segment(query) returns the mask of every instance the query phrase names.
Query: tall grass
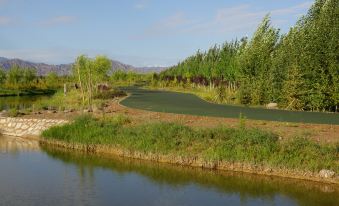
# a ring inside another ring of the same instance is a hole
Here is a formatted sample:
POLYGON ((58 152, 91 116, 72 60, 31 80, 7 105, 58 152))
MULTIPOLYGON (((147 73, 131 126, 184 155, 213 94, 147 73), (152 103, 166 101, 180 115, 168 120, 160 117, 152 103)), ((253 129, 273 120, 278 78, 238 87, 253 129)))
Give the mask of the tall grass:
POLYGON ((135 151, 147 153, 166 154, 196 158, 194 157, 202 158, 208 161, 223 161, 245 163, 270 166, 291 169, 296 169, 318 171, 324 168, 339 172, 338 155, 338 150, 335 146, 327 145, 322 145, 303 138, 298 138, 288 141, 280 141, 277 135, 263 130, 245 128, 241 127, 237 128, 229 128, 223 127, 204 129, 196 129, 176 123, 166 123, 162 122, 152 123, 147 123, 140 125, 130 125, 128 118, 122 116, 103 120, 98 119, 85 115, 77 118, 74 122, 61 126, 53 127, 43 132, 42 136, 48 139, 55 139, 71 143, 107 145, 135 151))
MULTIPOLYGON (((80 91, 81 90, 71 89, 67 92, 66 96, 62 90, 58 90, 51 98, 45 99, 37 103, 35 106, 36 109, 46 109, 51 108, 60 110, 71 109, 77 110, 84 109, 85 106, 82 103, 82 97, 80 91)), ((110 90, 96 93, 94 96, 93 102, 93 106, 100 108, 102 104, 103 104, 110 100, 114 99, 116 97, 126 96, 126 93, 117 89, 112 89, 110 90)))

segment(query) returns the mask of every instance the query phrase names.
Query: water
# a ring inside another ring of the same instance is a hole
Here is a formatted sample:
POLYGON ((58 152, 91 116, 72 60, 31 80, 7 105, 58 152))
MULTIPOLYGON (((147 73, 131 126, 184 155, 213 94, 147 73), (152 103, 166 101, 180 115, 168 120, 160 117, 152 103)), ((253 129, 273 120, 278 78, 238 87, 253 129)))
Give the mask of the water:
POLYGON ((32 108, 32 105, 37 104, 38 104, 42 101, 48 98, 50 98, 50 95, 33 95, 31 96, 14 96, 4 97, 0 97, 0 111, 3 110, 8 110, 14 108, 22 110, 23 109, 28 109, 32 108))
POLYGON ((339 205, 339 190, 338 186, 290 179, 268 177, 228 172, 220 172, 161 164, 144 161, 140 161, 123 158, 100 158, 96 156, 48 148, 39 146, 39 142, 13 137, 0 137, 0 205, 32 205, 36 206, 71 205, 134 205, 143 206, 190 205, 194 206, 207 205, 215 206, 222 205, 251 205, 255 206, 276 205, 302 205, 307 206, 324 205, 328 206, 339 205))

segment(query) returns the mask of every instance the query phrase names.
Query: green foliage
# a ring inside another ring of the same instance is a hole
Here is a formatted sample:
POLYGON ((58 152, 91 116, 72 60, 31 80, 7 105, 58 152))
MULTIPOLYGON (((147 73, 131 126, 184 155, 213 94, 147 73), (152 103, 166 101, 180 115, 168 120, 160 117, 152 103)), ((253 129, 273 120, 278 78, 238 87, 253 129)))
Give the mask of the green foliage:
POLYGON ((49 72, 51 73, 48 73, 45 79, 47 87, 52 88, 56 88, 60 86, 60 83, 57 73, 53 72, 49 72))
POLYGON ((147 74, 142 74, 131 71, 126 71, 118 69, 113 72, 110 77, 110 83, 116 86, 128 86, 138 84, 144 84, 145 82, 149 82, 151 85, 155 74, 151 73, 147 74))
POLYGON ((265 104, 274 101, 272 89, 273 77, 271 57, 274 51, 279 37, 278 30, 274 29, 270 24, 270 17, 266 16, 261 24, 258 28, 253 37, 251 41, 247 44, 239 57, 241 78, 240 80, 241 84, 240 90, 246 90, 240 92, 240 96, 241 102, 258 105, 259 104, 265 104))
POLYGON ((272 27, 268 15, 264 18, 251 39, 244 38, 239 41, 227 42, 222 46, 213 46, 206 52, 198 52, 177 65, 161 73, 161 79, 168 83, 160 83, 168 87, 174 82, 179 86, 181 81, 194 85, 208 85, 212 88, 216 85, 222 85, 227 88, 220 97, 226 96, 230 87, 236 92, 237 102, 244 104, 262 105, 271 102, 277 102, 281 108, 300 110, 333 111, 339 111, 339 52, 338 41, 339 19, 339 5, 338 0, 316 0, 306 15, 300 18, 296 25, 286 34, 279 36, 279 30, 272 27))
POLYGON ((239 119, 239 128, 241 129, 245 129, 246 125, 246 117, 241 113, 240 112, 239 119))
POLYGON ((123 125, 131 123, 131 119, 128 116, 120 114, 116 114, 118 115, 114 115, 113 117, 107 117, 103 120, 106 122, 111 122, 113 124, 123 125))
POLYGON ((53 127, 43 132, 42 136, 48 139, 54 139, 72 143, 88 145, 106 145, 118 148, 147 153, 164 154, 168 154, 172 156, 182 156, 190 158, 202 158, 208 161, 223 161, 254 164, 285 168, 318 171, 321 169, 332 169, 338 173, 339 167, 337 160, 337 151, 336 147, 327 145, 322 145, 303 138, 298 138, 288 141, 279 141, 278 136, 272 133, 257 129, 243 128, 231 128, 221 127, 205 129, 196 129, 175 123, 146 123, 139 125, 129 125, 130 121, 128 117, 124 116, 116 116, 112 118, 100 119, 96 119, 88 115, 78 117, 73 123, 60 126, 53 127))
POLYGON ((17 117, 21 114, 20 113, 16 108, 11 108, 8 112, 7 116, 8 115, 10 117, 17 117))
POLYGON ((80 86, 82 98, 82 102, 83 106, 87 105, 91 110, 93 103, 93 97, 97 92, 97 86, 99 82, 107 81, 108 77, 108 70, 112 68, 112 63, 107 57, 103 56, 98 56, 94 59, 91 59, 84 55, 80 55, 76 60, 73 66, 73 74, 76 78, 80 86))
POLYGON ((6 79, 6 73, 1 67, 0 70, 0 85, 3 85, 5 83, 6 79))
POLYGON ((15 65, 14 66, 10 68, 6 75, 6 88, 20 89, 21 88, 34 88, 34 82, 37 78, 36 71, 35 69, 27 68, 20 68, 19 66, 15 65))
POLYGON ((120 97, 128 95, 124 91, 114 88, 112 89, 106 90, 99 92, 98 93, 94 95, 94 99, 98 99, 107 100, 112 99, 116 97, 120 97))

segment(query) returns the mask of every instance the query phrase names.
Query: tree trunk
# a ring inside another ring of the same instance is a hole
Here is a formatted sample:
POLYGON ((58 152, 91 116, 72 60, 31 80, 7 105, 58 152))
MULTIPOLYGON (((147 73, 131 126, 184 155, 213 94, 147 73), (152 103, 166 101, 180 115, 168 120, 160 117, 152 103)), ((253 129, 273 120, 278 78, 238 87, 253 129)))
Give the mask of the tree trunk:
POLYGON ((79 84, 82 96, 82 104, 84 107, 85 103, 85 97, 82 83, 81 79, 80 68, 81 67, 77 66, 77 70, 78 74, 79 84))

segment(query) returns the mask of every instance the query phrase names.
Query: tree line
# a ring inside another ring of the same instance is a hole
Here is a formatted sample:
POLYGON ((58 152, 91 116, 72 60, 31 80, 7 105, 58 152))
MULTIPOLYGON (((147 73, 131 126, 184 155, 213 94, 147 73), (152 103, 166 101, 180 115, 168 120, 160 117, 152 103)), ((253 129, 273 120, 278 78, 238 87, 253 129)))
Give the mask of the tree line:
POLYGON ((281 108, 298 110, 327 111, 338 111, 339 101, 339 17, 339 0, 316 0, 307 13, 291 28, 287 34, 280 34, 279 29, 272 27, 269 14, 266 16, 258 27, 251 39, 245 38, 225 43, 219 46, 215 45, 205 52, 198 51, 195 55, 189 57, 183 61, 160 74, 160 79, 167 81, 177 81, 193 85, 203 85, 213 87, 231 87, 236 89, 238 102, 245 104, 252 104, 259 105, 274 102, 278 103, 281 108))
POLYGON ((64 81, 66 81, 67 77, 62 77, 58 76, 55 72, 51 72, 45 76, 38 76, 35 68, 25 68, 14 65, 7 71, 0 67, 0 88, 7 89, 47 89, 47 88, 51 89, 60 87, 64 81))

